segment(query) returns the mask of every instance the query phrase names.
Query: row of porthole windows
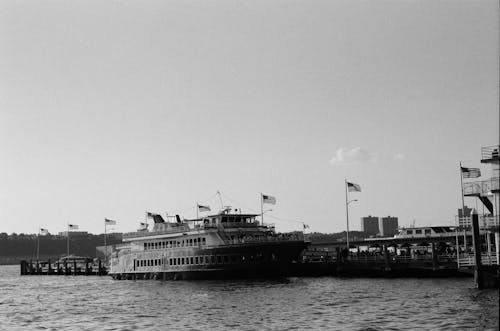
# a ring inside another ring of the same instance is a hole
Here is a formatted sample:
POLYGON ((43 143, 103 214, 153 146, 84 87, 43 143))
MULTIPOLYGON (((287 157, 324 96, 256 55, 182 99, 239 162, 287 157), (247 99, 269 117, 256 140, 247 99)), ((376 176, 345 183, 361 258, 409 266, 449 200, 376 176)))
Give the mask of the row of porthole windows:
POLYGON ((196 238, 187 239, 181 240, 166 241, 144 242, 144 250, 150 250, 170 248, 177 247, 191 247, 195 246, 206 245, 206 237, 198 237, 196 238))
MULTIPOLYGON (((244 256, 236 255, 211 255, 188 257, 176 257, 165 259, 158 259, 136 260, 136 267, 159 266, 166 264, 171 266, 184 265, 195 265, 218 264, 243 263, 246 263, 258 260, 262 260, 263 258, 262 254, 255 255, 244 256)), ((273 254, 272 259, 276 260, 273 254)))

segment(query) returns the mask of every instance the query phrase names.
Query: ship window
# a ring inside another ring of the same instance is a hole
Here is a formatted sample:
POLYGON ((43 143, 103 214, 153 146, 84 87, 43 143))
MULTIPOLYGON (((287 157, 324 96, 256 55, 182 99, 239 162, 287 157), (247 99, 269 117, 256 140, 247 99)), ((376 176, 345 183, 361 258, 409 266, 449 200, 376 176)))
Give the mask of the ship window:
POLYGON ((407 234, 410 235, 414 234, 413 233, 413 230, 407 230, 407 234))
POLYGON ((144 244, 144 250, 148 249, 147 248, 147 244, 145 242, 144 244))
POLYGON ((418 234, 422 234, 422 230, 420 229, 414 231, 416 232, 414 233, 418 234))
POLYGON ((229 260, 228 256, 224 256, 223 259, 224 263, 228 263, 229 261, 229 260))
POLYGON ((209 264, 210 263, 210 259, 209 256, 205 256, 205 264, 209 264))
POLYGON ((181 258, 181 264, 184 265, 185 263, 185 258, 181 258))
POLYGON ((199 264, 199 259, 197 255, 195 258, 195 264, 199 264))
POLYGON ((425 229, 424 232, 425 230, 425 234, 431 234, 431 229, 425 229))
POLYGON ((193 257, 190 257, 190 264, 194 264, 194 260, 193 257))
POLYGON ((186 258, 186 264, 189 265, 190 263, 189 262, 189 258, 186 258))
POLYGON ((212 255, 211 258, 211 263, 214 264, 215 264, 215 256, 212 255))
POLYGON ((192 246, 193 244, 193 240, 191 239, 189 239, 189 246, 192 246))
POLYGON ((217 257, 217 263, 220 264, 222 263, 222 258, 219 254, 217 257))
POLYGON ((202 239, 202 244, 205 245, 206 245, 206 239, 204 236, 202 239))

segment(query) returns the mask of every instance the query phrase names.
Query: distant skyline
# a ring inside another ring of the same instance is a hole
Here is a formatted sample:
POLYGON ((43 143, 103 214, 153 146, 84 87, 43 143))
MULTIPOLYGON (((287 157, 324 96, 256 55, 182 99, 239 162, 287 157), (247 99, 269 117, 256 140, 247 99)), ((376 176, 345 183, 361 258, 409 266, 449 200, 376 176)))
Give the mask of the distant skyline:
MULTIPOLYGON (((274 222, 278 231, 300 230, 304 221, 312 232, 338 232, 346 229, 344 179, 360 184, 362 192, 350 194, 359 201, 349 204, 350 230, 360 230, 361 216, 398 216, 400 225, 451 225, 461 205, 459 164, 481 168, 486 178, 491 171, 480 163, 481 147, 499 144, 499 1, 185 1, 169 1, 96 1, 74 2, 38 1, 0 1, 0 205, 0 232, 35 233, 40 226, 54 233, 67 230, 67 223, 78 224, 81 231, 103 232, 105 218, 117 220, 116 232, 135 231, 147 211, 196 217, 196 203, 209 204, 214 212, 221 206, 216 191, 222 192, 224 204, 250 212, 260 212, 260 192, 277 198, 264 220, 274 222)), ((466 205, 476 207, 473 198, 466 198, 466 205)))

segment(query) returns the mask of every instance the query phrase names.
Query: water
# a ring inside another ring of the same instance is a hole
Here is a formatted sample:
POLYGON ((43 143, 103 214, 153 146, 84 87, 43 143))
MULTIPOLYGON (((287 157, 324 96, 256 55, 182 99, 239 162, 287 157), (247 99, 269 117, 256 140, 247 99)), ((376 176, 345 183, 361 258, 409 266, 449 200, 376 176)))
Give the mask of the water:
POLYGON ((292 278, 273 280, 192 281, 113 281, 110 277, 60 276, 19 276, 19 266, 0 266, 0 330, 7 330, 168 330, 396 330, 499 330, 499 290, 475 290, 472 279, 377 279, 325 277, 317 278, 292 278))

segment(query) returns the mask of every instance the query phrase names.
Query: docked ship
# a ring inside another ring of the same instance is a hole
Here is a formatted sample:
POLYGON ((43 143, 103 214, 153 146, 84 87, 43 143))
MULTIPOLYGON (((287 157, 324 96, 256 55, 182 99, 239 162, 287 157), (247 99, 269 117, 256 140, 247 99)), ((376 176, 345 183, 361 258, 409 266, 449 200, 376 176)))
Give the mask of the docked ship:
POLYGON ((273 225, 266 225, 256 219, 259 214, 243 214, 228 207, 217 214, 189 220, 182 220, 177 214, 173 221, 165 221, 161 215, 151 213, 154 223, 152 228, 124 234, 122 244, 115 246, 110 259, 109 274, 115 279, 196 279, 283 276, 289 275, 298 263, 301 253, 308 245, 302 232, 285 233, 277 233, 273 225))

